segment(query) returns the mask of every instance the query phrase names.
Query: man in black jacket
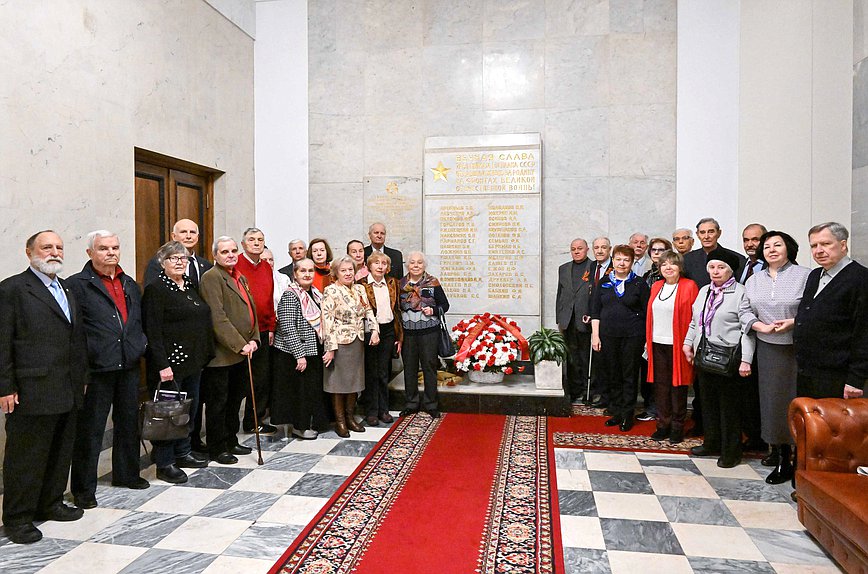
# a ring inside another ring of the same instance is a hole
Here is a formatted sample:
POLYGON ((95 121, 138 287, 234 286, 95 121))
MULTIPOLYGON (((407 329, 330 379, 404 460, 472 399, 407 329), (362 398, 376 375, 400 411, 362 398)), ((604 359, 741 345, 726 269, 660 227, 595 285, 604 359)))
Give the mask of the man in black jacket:
POLYGON ((710 278, 706 268, 706 263, 707 254, 719 248, 734 255, 739 261, 738 269, 734 269, 734 276, 739 277, 745 262, 745 257, 718 244, 722 232, 718 222, 713 218, 704 218, 697 222, 696 233, 702 247, 684 254, 684 276, 693 280, 700 287, 710 284, 710 278))
POLYGON ((70 277, 68 282, 80 304, 87 337, 90 382, 86 390, 84 405, 78 417, 71 480, 72 492, 76 505, 85 509, 96 507, 97 468, 108 414, 111 408, 113 422, 112 485, 137 489, 149 488, 149 482, 139 476, 138 388, 140 381, 139 362, 147 347, 141 317, 141 296, 138 284, 120 268, 120 243, 117 235, 107 230, 98 230, 87 234, 89 260, 82 271, 70 277))
POLYGON ((404 276, 404 270, 403 255, 399 250, 388 247, 384 245, 386 238, 386 229, 383 223, 377 222, 370 225, 368 233, 371 244, 364 248, 365 262, 374 250, 386 254, 390 259, 390 268, 387 275, 395 278, 399 280, 404 276))
POLYGON ((63 268, 63 241, 54 231, 42 231, 31 236, 26 243, 26 253, 31 265, 25 271, 0 282, 0 410, 6 414, 6 448, 3 466, 4 490, 2 519, 7 536, 15 543, 32 543, 42 539, 42 534, 33 524, 34 520, 72 521, 82 517, 83 510, 63 504, 63 495, 68 479, 77 410, 83 402, 83 391, 87 382, 86 345, 84 326, 76 298, 57 275, 63 268))
MULTIPOLYGON (((194 287, 198 289, 202 275, 213 266, 206 258, 196 255, 196 250, 200 237, 199 227, 195 222, 189 219, 181 219, 174 224, 171 234, 171 239, 182 243, 189 253, 188 264, 186 273, 194 287)), ((143 286, 148 284, 157 278, 162 269, 155 256, 148 262, 143 279, 143 286)))
POLYGON ((813 226, 808 233, 812 256, 819 267, 810 273, 795 319, 794 342, 798 368, 797 383, 797 395, 818 398, 857 398, 863 396, 868 380, 868 270, 848 256, 848 230, 836 221, 813 226))
POLYGON ((291 259, 291 262, 277 271, 289 277, 291 281, 295 281, 294 272, 294 263, 305 258, 307 247, 304 241, 300 239, 292 239, 288 245, 288 253, 291 259))

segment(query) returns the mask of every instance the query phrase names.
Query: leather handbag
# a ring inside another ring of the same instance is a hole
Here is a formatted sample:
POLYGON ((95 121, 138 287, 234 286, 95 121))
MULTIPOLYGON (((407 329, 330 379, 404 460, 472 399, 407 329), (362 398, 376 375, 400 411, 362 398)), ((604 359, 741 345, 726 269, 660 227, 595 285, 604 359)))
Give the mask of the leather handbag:
POLYGON ((706 338, 704 329, 696 352, 695 361, 697 368, 707 373, 725 376, 734 376, 740 363, 741 351, 741 344, 731 347, 712 343, 706 338))
MULTIPOLYGON (((185 438, 189 433, 190 413, 193 399, 180 399, 174 400, 148 400, 141 405, 139 415, 142 440, 161 441, 170 441, 185 438)), ((156 396, 160 396, 161 381, 157 387, 156 396)), ((176 383, 172 381, 176 391, 180 392, 176 383)))
POLYGON ((438 357, 444 358, 455 356, 455 351, 451 337, 451 334, 445 320, 445 313, 438 306, 439 324, 438 357))

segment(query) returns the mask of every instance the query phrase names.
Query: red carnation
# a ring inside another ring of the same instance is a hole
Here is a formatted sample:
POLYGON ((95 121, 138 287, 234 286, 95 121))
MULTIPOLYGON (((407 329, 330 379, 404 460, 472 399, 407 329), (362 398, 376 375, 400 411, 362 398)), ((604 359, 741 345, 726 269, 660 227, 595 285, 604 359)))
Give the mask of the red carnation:
POLYGON ((502 371, 506 374, 511 374, 513 373, 513 369, 511 367, 507 367, 502 371))
POLYGON ((473 365, 473 369, 477 371, 481 371, 482 369, 482 365, 478 363, 477 363, 473 365))
POLYGON ((521 366, 519 367, 518 368, 518 372, 520 373, 524 372, 526 367, 525 366, 521 366))

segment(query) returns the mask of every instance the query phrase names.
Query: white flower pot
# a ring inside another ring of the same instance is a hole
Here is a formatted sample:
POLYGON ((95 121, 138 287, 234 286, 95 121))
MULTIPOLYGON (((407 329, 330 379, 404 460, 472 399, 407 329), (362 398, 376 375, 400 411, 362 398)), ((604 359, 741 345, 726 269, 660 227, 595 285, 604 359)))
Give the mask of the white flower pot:
POLYGON ((563 388, 562 381, 562 366, 555 361, 542 361, 534 365, 535 379, 535 385, 537 389, 555 390, 563 388))
POLYGON ((504 372, 494 372, 476 371, 472 370, 468 372, 468 377, 472 382, 479 383, 499 383, 503 381, 504 377, 504 372))

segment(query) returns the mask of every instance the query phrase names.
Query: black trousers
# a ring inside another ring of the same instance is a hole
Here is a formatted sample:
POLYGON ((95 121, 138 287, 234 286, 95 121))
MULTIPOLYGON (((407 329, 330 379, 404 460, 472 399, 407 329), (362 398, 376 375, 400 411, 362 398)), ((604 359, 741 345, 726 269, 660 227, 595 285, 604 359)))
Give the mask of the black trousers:
POLYGON ((742 429, 747 438, 751 442, 762 441, 761 430, 761 417, 758 378, 758 365, 755 355, 751 370, 751 374, 747 377, 742 378, 744 394, 742 409, 742 429))
POLYGON ((722 376, 699 371, 699 378, 702 389, 702 399, 704 422, 704 444, 711 450, 719 450, 724 458, 734 458, 741 455, 741 413, 744 389, 744 385, 739 376, 722 376))
POLYGON ((402 355, 404 364, 405 408, 410 409, 417 409, 421 408, 426 410, 437 409, 438 405, 437 371, 438 363, 437 349, 438 349, 439 332, 434 328, 430 333, 422 334, 413 334, 406 331, 402 347, 402 355), (424 395, 420 397, 418 385, 418 371, 423 371, 424 395))
POLYGON ((609 403, 608 390, 608 384, 606 380, 607 374, 607 370, 605 366, 605 360, 603 352, 593 351, 591 357, 591 369, 592 373, 591 388, 592 395, 600 394, 600 400, 607 404, 609 403))
POLYGON ((242 361, 230 366, 205 368, 203 372, 202 386, 205 396, 205 408, 206 436, 209 453, 212 459, 238 445, 237 434, 239 427, 239 413, 242 401, 245 395, 245 386, 250 386, 246 356, 242 361))
POLYGON ((601 336, 601 352, 604 356, 609 392, 609 408, 616 417, 624 418, 634 415, 638 392, 637 383, 645 340, 645 336, 625 337, 617 337, 601 336))
POLYGON ((589 326, 582 323, 580 318, 573 317, 563 334, 567 345, 567 389, 572 400, 584 396, 587 390, 589 369, 591 334, 589 326))
MULTIPOLYGON (((273 374, 273 349, 268 343, 269 337, 268 332, 260 332, 260 346, 251 358, 257 416, 260 426, 267 414, 271 398, 273 374)), ((253 405, 249 382, 245 387, 245 393, 246 401, 243 420, 243 429, 252 430, 254 426, 253 405)))
POLYGON ((393 323, 379 324, 380 334, 380 343, 375 346, 369 346, 370 333, 365 334, 365 388, 362 393, 362 402, 366 416, 376 417, 389 411, 388 398, 388 386, 391 373, 391 363, 395 342, 395 331, 393 323))
POLYGON ((25 415, 15 412, 6 416, 6 447, 3 468, 4 491, 3 496, 3 523, 8 526, 18 526, 33 522, 37 513, 43 512, 62 502, 69 474, 75 431, 77 410, 62 414, 46 415, 25 415))
POLYGON ((108 414, 111 409, 113 425, 112 481, 119 484, 130 484, 139 477, 140 461, 138 411, 138 389, 141 371, 137 368, 123 370, 99 373, 91 373, 82 408, 78 414, 75 435, 71 476, 71 490, 74 496, 94 495, 97 484, 98 465, 108 414))
MULTIPOLYGON (((171 441, 152 441, 153 455, 157 468, 164 468, 174 464, 176 458, 181 458, 189 454, 192 450, 190 434, 184 438, 171 441)), ((200 401, 200 390, 201 372, 196 373, 176 381, 179 390, 187 393, 187 398, 192 400, 190 416, 192 421, 197 418, 200 401)), ((157 386, 156 381, 148 384, 149 395, 153 396, 157 386)), ((170 384, 160 387, 174 390, 175 386, 170 384)))
POLYGON ((652 347, 653 356, 654 374, 652 386, 654 390, 657 413, 657 429, 669 429, 673 432, 683 432, 686 416, 687 398, 689 385, 673 386, 673 345, 654 343, 652 347))
POLYGON ((838 373, 825 373, 821 376, 812 376, 799 372, 797 376, 797 397, 824 398, 843 398, 843 394, 846 383, 846 375, 838 373))

